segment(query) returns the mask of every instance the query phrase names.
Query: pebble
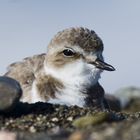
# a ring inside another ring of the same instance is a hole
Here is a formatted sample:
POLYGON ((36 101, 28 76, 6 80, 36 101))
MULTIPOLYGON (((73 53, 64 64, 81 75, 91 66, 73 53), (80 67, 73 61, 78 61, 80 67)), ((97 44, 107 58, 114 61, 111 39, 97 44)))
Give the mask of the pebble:
POLYGON ((19 83, 15 80, 11 78, 3 76, 1 76, 0 79, 0 112, 5 112, 9 111, 8 112, 12 110, 16 105, 19 101, 20 98, 22 94, 22 91, 19 83))
POLYGON ((140 98, 140 88, 136 87, 124 87, 126 88, 122 88, 118 90, 114 93, 114 96, 118 98, 120 101, 122 109, 123 108, 125 108, 130 104, 131 100, 131 99, 135 98, 137 98, 135 99, 140 98))
POLYGON ((68 117, 67 120, 69 121, 73 121, 73 117, 68 117))
POLYGON ((1 131, 0 134, 0 140, 16 140, 16 134, 11 132, 7 132, 1 131))
POLYGON ((52 118, 52 122, 58 122, 59 121, 58 118, 52 118))
POLYGON ((31 133, 35 133, 36 131, 35 127, 33 126, 32 125, 29 129, 29 130, 31 133))

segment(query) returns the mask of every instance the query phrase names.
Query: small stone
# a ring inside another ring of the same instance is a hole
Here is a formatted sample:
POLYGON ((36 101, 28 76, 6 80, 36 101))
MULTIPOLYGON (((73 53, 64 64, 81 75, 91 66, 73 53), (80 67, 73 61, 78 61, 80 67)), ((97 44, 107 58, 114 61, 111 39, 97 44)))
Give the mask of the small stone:
MULTIPOLYGON (((129 107, 129 104, 131 107, 132 103, 131 104, 132 101, 130 100, 134 99, 138 99, 138 103, 139 102, 140 96, 140 88, 136 87, 132 87, 134 86, 130 87, 122 88, 118 90, 114 93, 114 97, 115 96, 119 99, 121 103, 121 107, 124 109, 129 107)), ((134 108, 135 111, 133 112, 140 111, 136 109, 139 109, 139 107, 134 107, 134 108)), ((132 108, 131 111, 133 110, 132 108)))
POLYGON ((76 132, 72 134, 69 138, 69 140, 83 140, 83 137, 82 132, 76 132))
POLYGON ((85 116, 81 117, 77 119, 73 122, 73 126, 77 128, 84 128, 90 126, 96 125, 101 123, 107 120, 108 116, 108 113, 102 112, 103 113, 98 113, 93 115, 85 116))
POLYGON ((73 121, 73 117, 68 117, 67 120, 69 121, 73 121))
POLYGON ((19 101, 20 98, 22 94, 22 91, 20 85, 17 81, 13 79, 8 77, 3 76, 1 77, 0 78, 0 112, 4 112, 11 111, 19 101))
POLYGON ((35 133, 36 131, 35 127, 33 126, 32 125, 29 129, 29 130, 31 133, 35 133))
POLYGON ((39 117, 37 117, 37 121, 41 121, 41 118, 39 117))
POLYGON ((52 118, 52 122, 58 122, 58 118, 52 118))
POLYGON ((16 140, 16 133, 9 132, 1 131, 0 134, 0 140, 16 140))

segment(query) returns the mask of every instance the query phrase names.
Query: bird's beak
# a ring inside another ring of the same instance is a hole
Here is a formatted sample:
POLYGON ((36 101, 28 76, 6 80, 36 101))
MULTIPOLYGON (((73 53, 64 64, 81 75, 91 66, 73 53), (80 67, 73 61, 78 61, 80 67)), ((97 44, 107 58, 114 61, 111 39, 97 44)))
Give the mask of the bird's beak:
POLYGON ((103 61, 99 59, 97 59, 93 62, 88 62, 91 64, 95 65, 97 68, 108 71, 115 71, 115 68, 109 64, 108 64, 103 61))

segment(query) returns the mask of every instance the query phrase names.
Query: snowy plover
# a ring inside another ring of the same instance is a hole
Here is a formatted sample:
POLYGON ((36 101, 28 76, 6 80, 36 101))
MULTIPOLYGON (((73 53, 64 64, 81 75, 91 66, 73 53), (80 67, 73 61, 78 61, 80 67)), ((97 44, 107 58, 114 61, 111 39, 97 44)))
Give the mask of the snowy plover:
POLYGON ((17 62, 9 66, 9 71, 4 75, 14 78, 19 81, 23 90, 23 95, 21 99, 22 102, 34 103, 39 101, 43 102, 47 102, 55 104, 76 105, 81 107, 88 106, 93 106, 103 108, 104 106, 103 102, 104 98, 104 91, 98 81, 100 77, 100 73, 104 70, 111 71, 115 71, 114 67, 104 62, 102 54, 103 50, 103 42, 94 31, 86 28, 78 27, 80 28, 69 28, 57 33, 51 41, 48 46, 46 54, 34 55, 36 56, 26 58, 21 62, 17 62))

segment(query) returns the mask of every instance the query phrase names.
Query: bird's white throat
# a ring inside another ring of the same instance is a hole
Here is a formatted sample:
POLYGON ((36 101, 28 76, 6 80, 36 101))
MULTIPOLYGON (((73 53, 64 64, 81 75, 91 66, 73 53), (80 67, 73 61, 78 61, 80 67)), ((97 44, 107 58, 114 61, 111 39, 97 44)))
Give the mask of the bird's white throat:
POLYGON ((97 83, 97 82, 100 77, 101 70, 100 70, 93 65, 89 64, 86 63, 81 60, 77 60, 77 61, 72 62, 66 65, 61 68, 56 68, 48 66, 45 63, 44 66, 46 75, 50 75, 54 78, 56 78, 65 84, 65 86, 67 85, 71 86, 69 85, 75 85, 77 87, 85 85, 89 85, 92 82, 93 85, 97 83))

